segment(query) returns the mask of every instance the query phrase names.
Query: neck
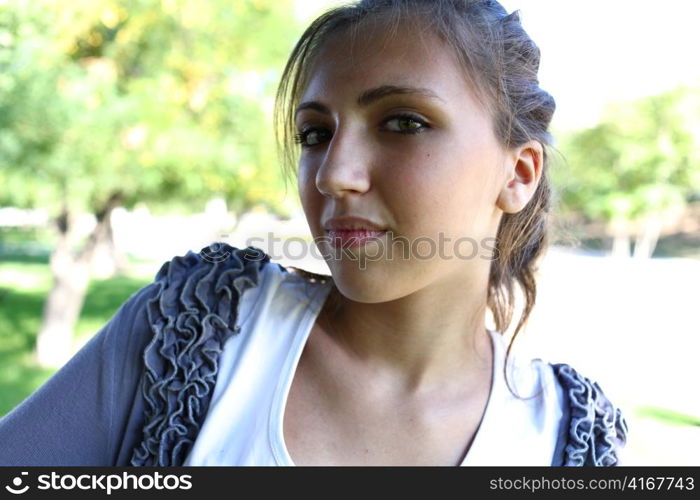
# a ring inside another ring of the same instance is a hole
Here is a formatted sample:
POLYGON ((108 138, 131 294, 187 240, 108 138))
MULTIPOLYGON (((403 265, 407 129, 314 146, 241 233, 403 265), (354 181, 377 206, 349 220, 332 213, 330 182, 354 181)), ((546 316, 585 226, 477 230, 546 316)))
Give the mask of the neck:
POLYGON ((434 284, 399 299, 380 303, 364 303, 353 301, 339 294, 340 306, 335 314, 324 310, 323 318, 328 334, 349 357, 377 376, 378 380, 383 378, 401 386, 405 390, 413 392, 447 384, 452 380, 459 380, 461 384, 472 382, 477 385, 483 382, 483 377, 491 375, 491 341, 485 325, 486 296, 454 294, 455 289, 486 290, 486 285, 465 287, 463 282, 457 289, 455 283, 434 284))

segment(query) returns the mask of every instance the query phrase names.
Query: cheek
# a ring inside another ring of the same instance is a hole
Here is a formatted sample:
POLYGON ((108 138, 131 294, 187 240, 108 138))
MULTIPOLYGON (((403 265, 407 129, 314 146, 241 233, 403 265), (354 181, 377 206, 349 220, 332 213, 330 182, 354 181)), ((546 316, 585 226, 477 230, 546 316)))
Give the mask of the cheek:
POLYGON ((390 200, 390 206, 398 208, 395 212, 399 224, 409 231, 426 235, 441 232, 463 235, 480 232, 490 213, 489 208, 492 204, 496 159, 488 148, 480 148, 474 144, 455 147, 456 141, 451 141, 449 146, 435 145, 428 150, 409 148, 395 157, 382 179, 386 199, 390 200))
POLYGON ((395 156, 383 180, 393 189, 388 192, 401 191, 401 196, 397 192, 396 197, 403 196, 407 203, 425 205, 438 207, 449 204, 461 190, 470 184, 469 179, 471 171, 469 158, 454 151, 454 147, 446 146, 441 148, 438 144, 428 148, 408 148, 395 156))
POLYGON ((384 164, 384 168, 378 170, 373 184, 380 191, 382 197, 397 223, 397 229, 405 235, 415 237, 428 235, 435 231, 439 231, 444 224, 444 217, 450 217, 446 211, 449 198, 454 194, 453 183, 450 178, 448 160, 444 155, 432 150, 428 152, 415 148, 407 148, 394 154, 384 164))

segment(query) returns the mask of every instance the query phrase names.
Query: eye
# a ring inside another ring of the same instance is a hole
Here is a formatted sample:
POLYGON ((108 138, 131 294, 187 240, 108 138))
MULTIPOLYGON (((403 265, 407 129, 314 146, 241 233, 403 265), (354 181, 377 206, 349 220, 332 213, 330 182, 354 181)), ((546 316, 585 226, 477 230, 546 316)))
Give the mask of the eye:
POLYGON ((392 117, 385 122, 386 127, 389 131, 406 134, 413 134, 421 132, 427 128, 429 128, 425 121, 417 116, 409 114, 403 114, 392 117))
POLYGON ((311 147, 319 144, 326 140, 330 137, 330 133, 326 130, 315 128, 308 128, 295 135, 295 142, 299 144, 305 148, 311 147))

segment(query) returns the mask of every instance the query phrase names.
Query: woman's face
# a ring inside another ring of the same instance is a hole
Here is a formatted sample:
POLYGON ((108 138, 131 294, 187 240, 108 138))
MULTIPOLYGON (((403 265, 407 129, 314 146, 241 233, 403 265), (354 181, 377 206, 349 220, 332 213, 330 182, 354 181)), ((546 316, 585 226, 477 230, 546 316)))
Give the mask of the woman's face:
POLYGON ((399 36, 387 37, 382 30, 363 27, 353 42, 342 33, 331 38, 316 60, 296 114, 296 126, 302 146, 298 178, 300 197, 312 234, 326 259, 338 288, 349 299, 369 303, 397 299, 432 284, 463 285, 488 273, 490 254, 501 213, 495 204, 503 181, 505 155, 494 134, 490 116, 471 91, 461 67, 446 44, 432 34, 398 29, 399 36), (345 216, 365 217, 388 231, 375 240, 340 252, 324 241, 337 234, 324 229, 329 218, 345 216), (404 240, 390 255, 391 238, 404 240))

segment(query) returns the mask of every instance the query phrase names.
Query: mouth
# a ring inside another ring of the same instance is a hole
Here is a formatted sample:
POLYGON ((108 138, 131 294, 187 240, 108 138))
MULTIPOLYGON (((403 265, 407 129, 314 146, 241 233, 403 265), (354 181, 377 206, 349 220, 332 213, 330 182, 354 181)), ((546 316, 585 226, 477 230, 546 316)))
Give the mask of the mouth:
POLYGON ((388 230, 385 226, 371 220, 362 217, 346 215, 333 217, 325 221, 324 225, 325 233, 330 239, 330 245, 335 248, 351 248, 363 246, 371 241, 375 241, 381 238, 388 230))
POLYGON ((326 233, 329 237, 331 246, 335 248, 353 248, 363 246, 369 242, 379 240, 388 230, 367 229, 361 228, 363 229, 357 229, 327 230, 326 233))
POLYGON ((324 224, 324 229, 328 231, 346 231, 350 230, 361 231, 383 231, 387 229, 385 227, 368 219, 354 216, 341 216, 328 219, 324 224))

